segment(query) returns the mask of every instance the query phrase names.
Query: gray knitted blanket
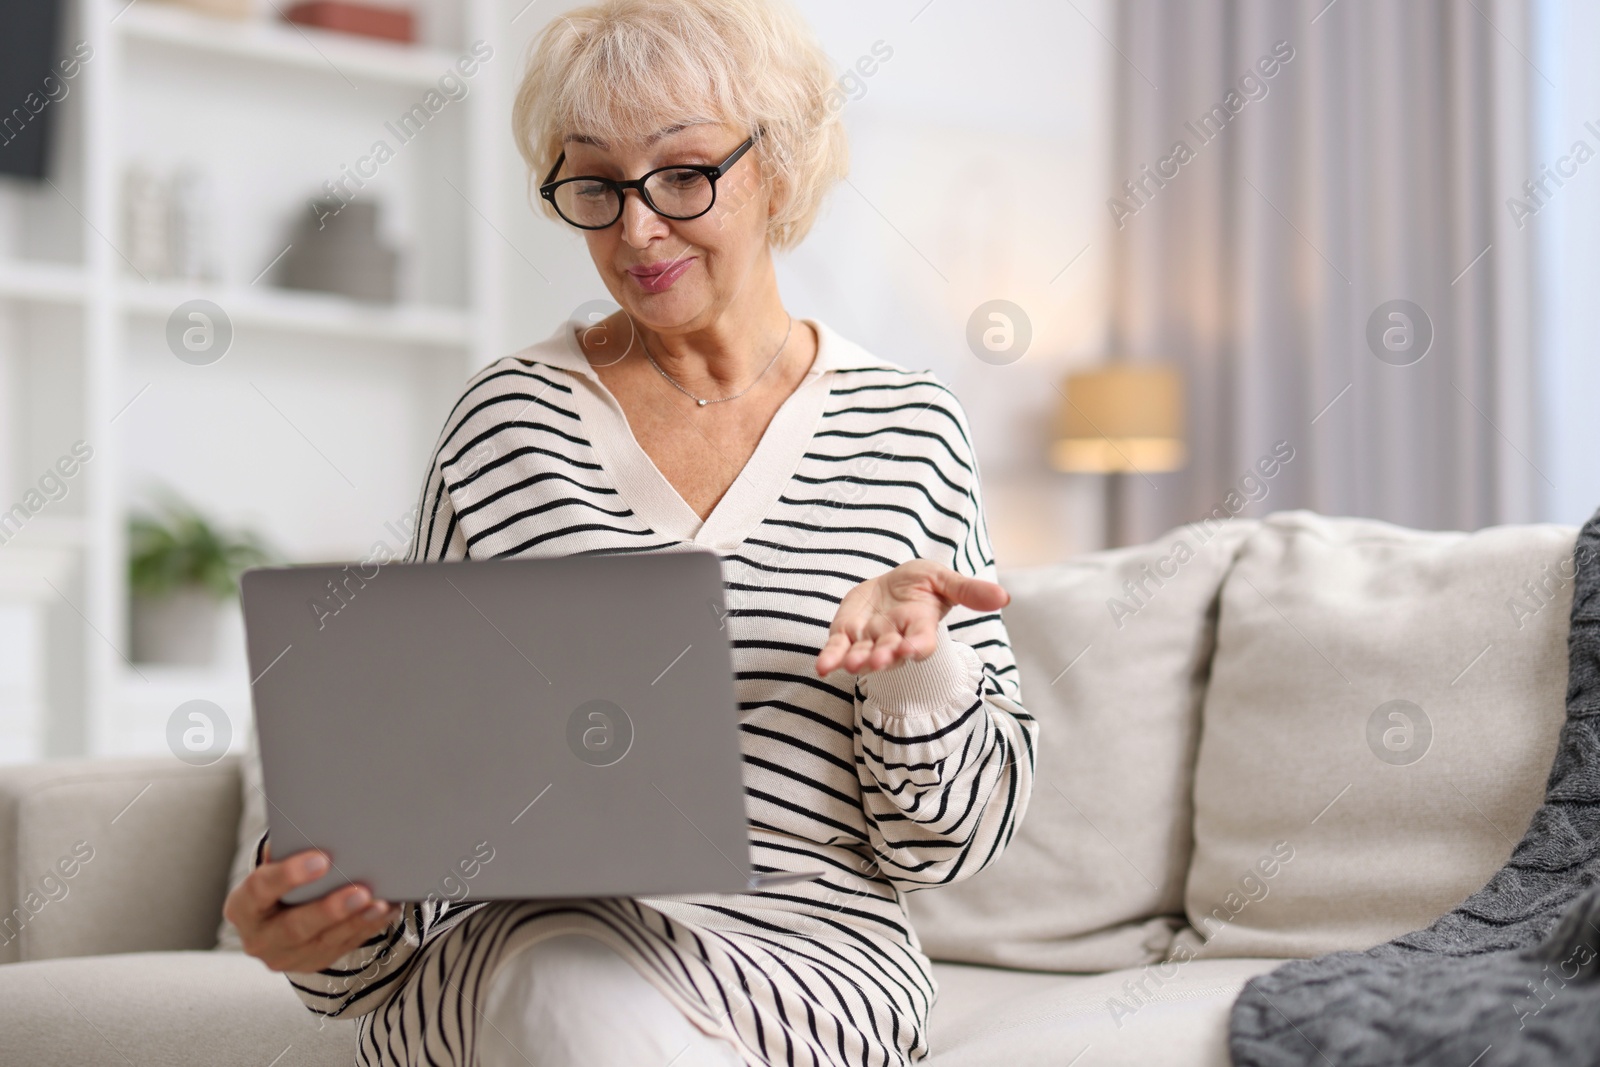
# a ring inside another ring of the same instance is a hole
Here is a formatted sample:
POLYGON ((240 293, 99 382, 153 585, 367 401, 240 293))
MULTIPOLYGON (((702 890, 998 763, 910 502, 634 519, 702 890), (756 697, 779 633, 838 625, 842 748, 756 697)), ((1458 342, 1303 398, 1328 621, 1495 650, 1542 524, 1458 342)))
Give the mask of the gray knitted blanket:
POLYGON ((1439 1067, 1600 1067, 1600 517, 1599 511, 1579 533, 1569 649, 1567 715, 1542 805, 1508 862, 1482 889, 1428 927, 1363 952, 1344 952, 1289 963, 1249 981, 1231 1010, 1230 1049, 1236 1067, 1435 1065, 1439 1067))

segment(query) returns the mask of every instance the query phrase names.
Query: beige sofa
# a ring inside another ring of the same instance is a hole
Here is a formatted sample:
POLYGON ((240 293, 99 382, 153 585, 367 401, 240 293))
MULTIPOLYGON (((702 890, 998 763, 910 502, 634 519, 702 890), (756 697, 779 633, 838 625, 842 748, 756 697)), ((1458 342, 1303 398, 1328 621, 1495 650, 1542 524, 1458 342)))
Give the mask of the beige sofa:
MULTIPOLYGON (((1574 528, 1542 525, 1439 534, 1291 511, 1259 521, 1218 517, 1141 545, 1002 576, 1015 597, 1006 615, 1021 667, 1024 701, 1043 723, 1037 782, 1026 822, 1000 863, 961 885, 910 897, 913 917, 941 984, 931 1026, 932 1067, 1035 1064, 1227 1064, 1227 1010, 1243 982, 1286 958, 1369 945, 1431 921, 1478 887, 1508 856, 1539 802, 1563 713, 1574 528)), ((241 761, 235 757, 201 770, 168 758, 67 763, 0 769, 0 1065, 189 1064, 283 1067, 353 1062, 353 1023, 319 1021, 303 1010, 282 979, 238 952, 217 948, 220 902, 261 816, 242 805, 241 761)))

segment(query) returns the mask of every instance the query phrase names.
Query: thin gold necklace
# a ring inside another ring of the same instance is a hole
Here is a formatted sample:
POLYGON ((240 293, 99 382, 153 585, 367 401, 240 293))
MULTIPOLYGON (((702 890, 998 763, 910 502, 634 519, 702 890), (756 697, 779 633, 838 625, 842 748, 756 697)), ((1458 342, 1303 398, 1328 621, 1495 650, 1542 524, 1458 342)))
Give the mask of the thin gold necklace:
POLYGON ((750 384, 737 393, 719 398, 700 398, 691 393, 667 373, 654 359, 641 335, 640 341, 649 362, 668 383, 702 407, 712 403, 718 403, 736 399, 744 395, 759 382, 772 367, 783 350, 792 332, 793 319, 790 315, 788 328, 784 339, 768 363, 750 384))

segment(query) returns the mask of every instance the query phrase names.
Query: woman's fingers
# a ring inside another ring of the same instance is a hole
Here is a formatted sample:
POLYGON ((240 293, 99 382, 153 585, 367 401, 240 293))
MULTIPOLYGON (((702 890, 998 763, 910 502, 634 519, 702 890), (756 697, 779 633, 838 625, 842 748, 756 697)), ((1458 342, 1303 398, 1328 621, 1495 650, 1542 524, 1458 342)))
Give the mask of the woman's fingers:
MULTIPOLYGON (((819 673, 825 674, 834 669, 843 669, 856 674, 884 670, 907 658, 922 659, 926 652, 919 653, 918 643, 907 641, 907 634, 932 632, 932 627, 912 623, 904 633, 893 620, 888 620, 883 627, 863 634, 853 640, 848 633, 837 631, 832 634, 819 659, 819 673)), ((930 641, 926 643, 927 652, 931 652, 934 643, 930 641)))
POLYGON ((901 656, 902 635, 897 631, 891 631, 883 634, 872 644, 869 656, 863 665, 865 669, 873 671, 886 669, 897 661, 901 656))
POLYGON ((938 625, 950 606, 958 604, 977 611, 997 611, 1010 601, 1009 593, 996 582, 964 576, 947 567, 927 561, 916 560, 854 587, 842 600, 815 666, 820 677, 839 669, 855 672, 884 670, 904 660, 920 661, 937 649, 938 625))
POLYGON ((978 611, 993 611, 1004 607, 1010 600, 1009 593, 997 583, 961 575, 951 570, 945 570, 940 574, 938 593, 950 604, 959 604, 978 611))
POLYGON ((265 923, 251 953, 277 970, 318 970, 336 960, 347 948, 335 952, 319 949, 319 945, 341 945, 358 930, 361 934, 349 945, 353 947, 384 925, 392 915, 392 907, 386 903, 374 901, 369 891, 361 886, 349 886, 315 901, 287 908, 265 923))
POLYGON ((282 905, 281 898, 293 889, 316 881, 332 867, 327 855, 316 850, 307 850, 279 862, 266 862, 252 872, 228 897, 224 913, 238 928, 247 953, 260 959, 276 970, 300 969, 305 961, 325 958, 326 962, 304 969, 321 969, 344 952, 327 954, 328 945, 343 944, 348 937, 357 937, 351 947, 383 927, 393 912, 387 903, 374 901, 369 890, 359 885, 342 887, 315 901, 299 905, 282 905))
POLYGON ((911 661, 920 661, 932 655, 938 648, 938 623, 925 621, 907 629, 901 647, 901 652, 904 658, 911 661))
POLYGON ((873 646, 871 638, 854 638, 847 632, 838 629, 831 634, 818 658, 818 672, 821 677, 835 670, 842 669, 853 673, 858 672, 873 646))
POLYGON ((871 637, 863 636, 853 642, 845 656, 843 665, 846 670, 855 673, 860 673, 866 664, 872 652, 874 645, 874 641, 871 637))
POLYGON ((323 930, 315 939, 291 951, 277 960, 276 970, 305 972, 323 970, 380 932, 398 913, 397 905, 377 904, 323 930))
POLYGON ((818 656, 816 669, 819 676, 825 676, 840 667, 848 650, 853 642, 848 634, 835 630, 829 636, 818 656))
POLYGON ((366 910, 327 929, 313 941, 271 952, 262 953, 260 958, 274 971, 309 972, 324 970, 381 932, 397 913, 397 908, 391 905, 384 908, 381 917, 371 918, 366 910))
POLYGON ((331 928, 355 916, 374 902, 372 896, 364 886, 354 885, 341 888, 317 900, 287 908, 272 921, 274 940, 283 948, 296 948, 313 942, 331 928))
POLYGON ((307 850, 279 862, 265 862, 251 872, 229 896, 225 904, 225 916, 244 932, 245 927, 255 925, 278 909, 280 899, 291 890, 319 879, 329 869, 330 861, 326 855, 316 850, 307 850))
POLYGON ((885 670, 904 662, 915 662, 926 658, 937 648, 937 622, 923 619, 908 624, 903 632, 897 631, 879 639, 870 662, 867 666, 867 670, 885 670))

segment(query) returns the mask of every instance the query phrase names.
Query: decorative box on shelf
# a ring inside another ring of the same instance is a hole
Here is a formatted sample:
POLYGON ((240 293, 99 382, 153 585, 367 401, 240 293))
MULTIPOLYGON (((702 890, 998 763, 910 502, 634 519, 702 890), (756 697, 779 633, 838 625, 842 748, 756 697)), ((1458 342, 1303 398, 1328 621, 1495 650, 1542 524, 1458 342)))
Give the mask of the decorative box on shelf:
POLYGON ((350 0, 305 0, 288 8, 283 14, 287 21, 328 30, 410 43, 416 39, 413 12, 405 8, 354 2, 350 0))

